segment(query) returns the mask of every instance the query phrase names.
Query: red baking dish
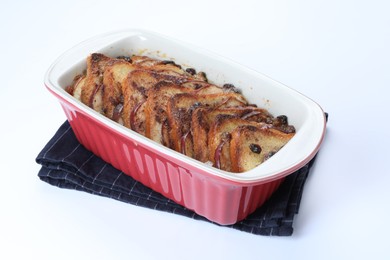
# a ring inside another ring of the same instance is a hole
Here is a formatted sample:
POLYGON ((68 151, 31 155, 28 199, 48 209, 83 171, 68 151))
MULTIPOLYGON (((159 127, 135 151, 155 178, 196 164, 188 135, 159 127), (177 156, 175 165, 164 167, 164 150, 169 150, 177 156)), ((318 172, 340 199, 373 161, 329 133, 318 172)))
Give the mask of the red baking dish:
POLYGON ((140 30, 126 30, 104 34, 88 40, 67 51, 52 64, 45 76, 45 84, 48 89, 60 102, 78 140, 89 150, 133 178, 170 199, 221 225, 229 225, 243 219, 264 203, 279 186, 285 177, 303 166, 313 158, 322 143, 325 131, 325 117, 321 107, 310 99, 286 86, 263 75, 224 58, 197 47, 151 32, 140 30), (206 72, 209 80, 218 85, 231 83, 239 87, 248 101, 266 109, 274 115, 286 114, 290 123, 296 127, 296 134, 282 149, 271 158, 259 166, 249 171, 239 174, 223 171, 167 148, 107 118, 88 107, 68 94, 65 89, 72 81, 74 77, 86 68, 85 58, 92 52, 99 52, 111 56, 138 54, 146 55, 156 58, 171 59, 178 63, 206 72))

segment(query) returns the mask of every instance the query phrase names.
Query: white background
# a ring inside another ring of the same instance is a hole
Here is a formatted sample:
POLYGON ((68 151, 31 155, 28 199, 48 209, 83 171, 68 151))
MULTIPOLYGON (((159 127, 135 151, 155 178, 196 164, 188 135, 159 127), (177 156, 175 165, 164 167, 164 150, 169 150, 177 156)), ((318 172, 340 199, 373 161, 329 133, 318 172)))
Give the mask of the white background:
POLYGON ((6 1, 2 0, 0 9, 1 83, 1 98, 0 157, 1 167, 0 194, 0 259, 292 259, 390 259, 389 239, 390 157, 389 91, 390 83, 390 5, 388 1, 330 0, 322 1, 288 0, 260 1, 151 1, 116 1, 6 1), (126 28, 149 29, 210 50, 263 73, 301 92, 318 102, 330 115, 327 135, 314 168, 306 184, 300 210, 294 221, 294 234, 290 237, 262 237, 183 217, 142 208, 81 192, 56 188, 39 180, 37 174, 40 167, 35 162, 35 157, 66 118, 57 101, 43 86, 43 77, 50 64, 63 52, 81 41, 101 33, 126 28))

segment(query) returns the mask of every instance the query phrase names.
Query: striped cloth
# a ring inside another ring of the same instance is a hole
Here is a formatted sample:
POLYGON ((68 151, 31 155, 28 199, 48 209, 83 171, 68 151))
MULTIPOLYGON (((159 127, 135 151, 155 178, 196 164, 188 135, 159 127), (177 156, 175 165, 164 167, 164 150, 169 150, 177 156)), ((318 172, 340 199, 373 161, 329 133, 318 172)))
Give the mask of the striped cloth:
MULTIPOLYGON (((77 190, 115 199, 130 204, 189 217, 196 220, 210 221, 205 218, 157 193, 115 168, 84 148, 77 140, 67 120, 50 140, 36 158, 36 162, 42 166, 38 174, 41 180, 57 187, 77 190)), ((293 220, 298 211, 304 185, 310 169, 314 161, 314 158, 310 163, 286 178, 279 188, 265 204, 245 219, 235 224, 222 227, 236 229, 257 235, 274 236, 291 236, 293 232, 293 220)))

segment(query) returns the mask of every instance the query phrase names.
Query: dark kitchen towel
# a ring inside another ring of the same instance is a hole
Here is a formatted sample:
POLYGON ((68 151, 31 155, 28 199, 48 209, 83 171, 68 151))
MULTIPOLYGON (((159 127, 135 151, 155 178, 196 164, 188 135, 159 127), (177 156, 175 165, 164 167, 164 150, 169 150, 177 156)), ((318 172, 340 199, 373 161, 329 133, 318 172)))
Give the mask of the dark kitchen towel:
MULTIPOLYGON (((107 197, 135 205, 181 215, 195 219, 207 221, 207 219, 179 205, 131 178, 104 161, 83 147, 77 140, 67 120, 58 130, 35 159, 42 167, 38 174, 40 180, 61 188, 73 189, 107 197)), ((293 223, 294 215, 298 213, 299 206, 306 178, 314 159, 310 163, 286 178, 279 188, 265 204, 245 219, 233 225, 225 226, 258 235, 275 236, 290 236, 293 232, 293 223)))

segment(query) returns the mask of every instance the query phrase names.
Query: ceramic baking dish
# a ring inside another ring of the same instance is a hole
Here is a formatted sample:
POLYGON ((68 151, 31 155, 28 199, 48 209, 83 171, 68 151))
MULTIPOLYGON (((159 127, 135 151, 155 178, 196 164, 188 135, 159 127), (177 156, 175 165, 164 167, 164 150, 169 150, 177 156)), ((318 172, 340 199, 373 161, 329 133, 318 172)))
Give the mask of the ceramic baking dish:
POLYGON ((321 107, 310 99, 286 86, 263 75, 224 58, 197 47, 151 32, 140 30, 127 30, 104 34, 88 40, 67 51, 52 64, 45 76, 45 85, 59 100, 78 140, 88 149, 123 172, 170 199, 221 225, 232 224, 243 219, 264 203, 278 187, 287 175, 302 167, 314 157, 322 142, 325 130, 325 117, 321 107), (93 110, 72 97, 64 90, 72 81, 74 77, 85 69, 87 56, 94 52, 100 52, 112 57, 131 54, 145 55, 166 60, 171 59, 177 63, 206 73, 209 81, 218 85, 231 83, 240 89, 249 102, 266 109, 274 115, 287 115, 290 123, 296 127, 296 135, 274 156, 256 168, 240 174, 226 172, 195 160, 152 141, 114 122, 93 110))

